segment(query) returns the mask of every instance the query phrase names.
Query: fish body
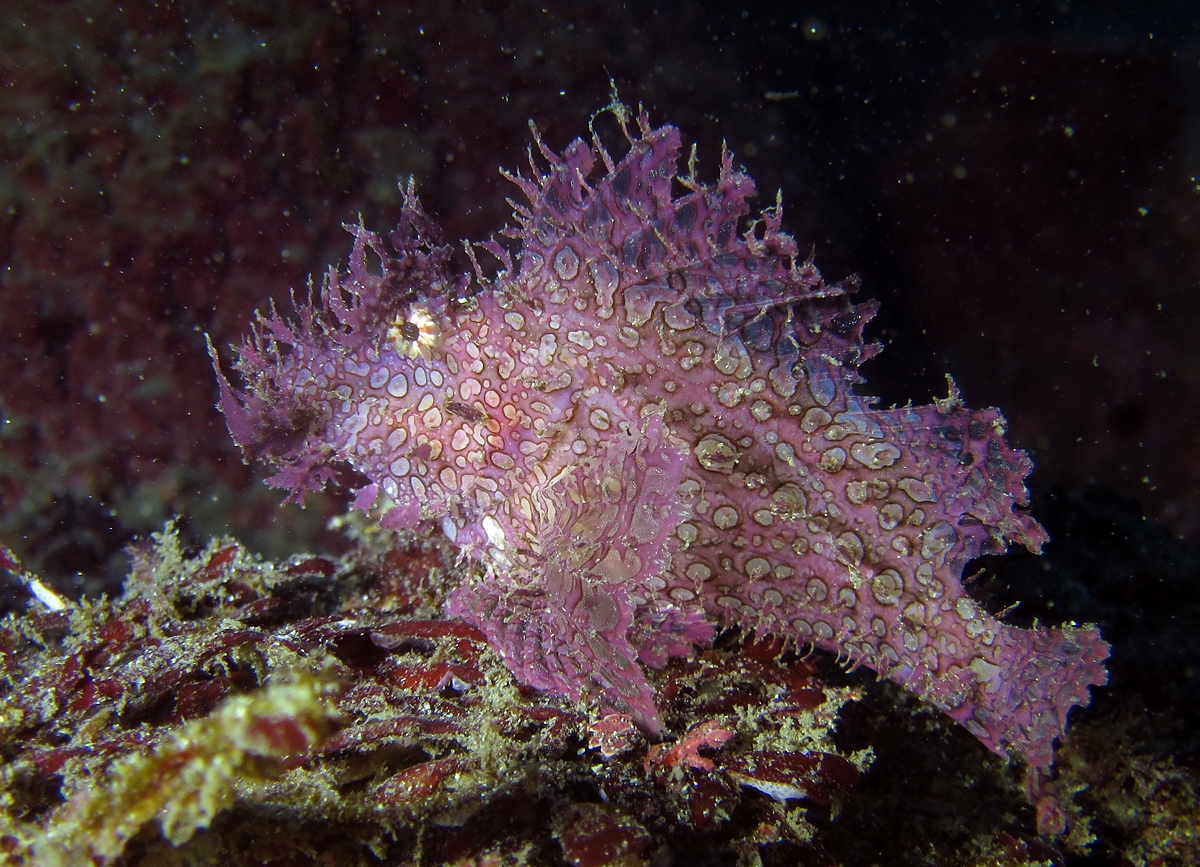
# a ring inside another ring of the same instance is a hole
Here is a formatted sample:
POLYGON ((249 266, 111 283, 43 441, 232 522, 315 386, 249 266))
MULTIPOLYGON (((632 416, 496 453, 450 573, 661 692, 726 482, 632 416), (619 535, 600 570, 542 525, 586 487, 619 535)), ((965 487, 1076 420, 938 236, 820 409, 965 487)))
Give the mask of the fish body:
POLYGON ((299 497, 352 470, 366 479, 355 505, 382 510, 384 527, 403 528, 433 521, 480 569, 449 598, 448 612, 478 625, 520 681, 627 715, 652 734, 661 724, 645 669, 692 652, 729 626, 816 647, 894 680, 958 721, 994 752, 1019 755, 1033 770, 1048 768, 1071 707, 1089 702, 1088 687, 1104 683, 1108 647, 1093 627, 1017 629, 997 621, 965 592, 961 577, 968 560, 1016 542, 1038 551, 1046 533, 1024 510, 1029 458, 1007 445, 1001 413, 966 409, 956 390, 929 405, 882 409, 857 392, 860 364, 879 351, 861 335, 876 306, 853 301, 857 280, 828 284, 782 228, 780 204, 748 222, 753 183, 725 154, 713 185, 679 173, 680 133, 614 106, 630 149, 615 161, 595 134, 557 154, 536 141, 547 165, 515 180, 527 197, 507 233, 520 244, 515 258, 495 241, 482 245, 502 263, 496 276, 452 273, 449 252, 409 188, 399 228, 387 240, 359 225, 347 269, 329 271, 318 298, 298 304, 298 320, 263 316, 235 361, 246 387, 237 391, 218 370, 223 410, 235 441, 277 470, 269 481, 299 497))

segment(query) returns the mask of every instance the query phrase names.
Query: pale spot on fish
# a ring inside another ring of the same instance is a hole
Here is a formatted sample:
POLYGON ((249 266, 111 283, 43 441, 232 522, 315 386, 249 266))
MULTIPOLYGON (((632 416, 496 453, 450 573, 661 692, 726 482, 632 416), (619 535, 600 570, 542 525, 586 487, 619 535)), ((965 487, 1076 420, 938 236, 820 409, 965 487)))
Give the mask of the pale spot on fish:
POLYGON ((759 557, 754 557, 747 561, 744 568, 745 573, 750 579, 757 580, 766 577, 771 572, 771 565, 765 558, 759 557))
POLYGON ((718 529, 725 530, 731 529, 739 523, 740 517, 736 509, 729 505, 723 505, 713 512, 713 523, 718 529))

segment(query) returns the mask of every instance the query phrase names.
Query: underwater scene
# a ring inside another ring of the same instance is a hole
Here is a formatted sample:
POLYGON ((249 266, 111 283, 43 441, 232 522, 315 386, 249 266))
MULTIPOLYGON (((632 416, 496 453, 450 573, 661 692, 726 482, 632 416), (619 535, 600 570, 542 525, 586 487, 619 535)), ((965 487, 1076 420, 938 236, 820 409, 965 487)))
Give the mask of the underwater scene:
POLYGON ((1173 867, 1200 863, 1200 359, 1200 13, 1185 3, 723 3, 17 2, 0 19, 0 864, 23 865, 512 865, 589 867, 939 865, 1173 867))

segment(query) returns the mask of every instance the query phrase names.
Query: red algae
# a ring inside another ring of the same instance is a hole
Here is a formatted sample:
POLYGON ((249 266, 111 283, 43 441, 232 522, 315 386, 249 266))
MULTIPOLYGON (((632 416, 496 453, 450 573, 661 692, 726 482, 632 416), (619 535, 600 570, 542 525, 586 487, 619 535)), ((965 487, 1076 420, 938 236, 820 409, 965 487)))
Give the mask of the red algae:
MULTIPOLYGON (((758 645, 735 644, 690 662, 677 660, 653 675, 671 731, 683 732, 672 768, 627 719, 609 733, 626 739, 618 752, 587 742, 614 720, 590 718, 587 707, 519 686, 477 628, 439 615, 446 592, 466 579, 445 541, 360 527, 351 552, 338 559, 302 556, 276 564, 257 559, 232 540, 217 540, 196 554, 184 553, 171 527, 136 549, 124 596, 8 616, 0 629, 0 660, 8 690, 0 702, 0 746, 3 750, 0 844, 13 864, 153 864, 166 857, 248 864, 238 842, 246 833, 273 843, 254 863, 401 863, 419 865, 537 852, 541 864, 643 864, 652 844, 686 850, 695 827, 717 828, 732 838, 743 832, 729 817, 745 814, 776 822, 799 807, 772 802, 734 777, 765 740, 828 761, 868 765, 870 752, 841 755, 831 741, 839 708, 855 694, 823 684, 808 666, 765 656, 758 645), (543 820, 515 828, 506 819, 517 801, 543 820), (711 699, 738 685, 738 706, 719 711, 711 699), (710 760, 695 752, 720 744, 710 760)), ((799 846, 808 835, 788 832, 776 838, 799 846)))

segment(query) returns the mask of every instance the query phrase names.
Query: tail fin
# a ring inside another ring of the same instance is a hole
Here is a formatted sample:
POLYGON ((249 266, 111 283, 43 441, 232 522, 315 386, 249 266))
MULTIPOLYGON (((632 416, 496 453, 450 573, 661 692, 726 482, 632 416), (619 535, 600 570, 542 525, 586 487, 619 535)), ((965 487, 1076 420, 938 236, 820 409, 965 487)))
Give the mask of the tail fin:
POLYGON ((1078 626, 1070 624, 1058 629, 1037 628, 1030 630, 1001 625, 993 646, 996 665, 978 656, 968 665, 978 681, 973 697, 946 711, 997 754, 1019 756, 1034 770, 1047 768, 1052 764, 1054 742, 1064 735, 1069 711, 1076 706, 1087 706, 1090 701, 1089 687, 1107 683, 1107 671, 1103 664, 1111 650, 1093 625, 1078 626))

